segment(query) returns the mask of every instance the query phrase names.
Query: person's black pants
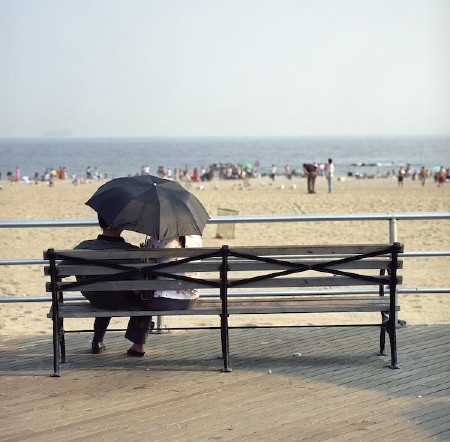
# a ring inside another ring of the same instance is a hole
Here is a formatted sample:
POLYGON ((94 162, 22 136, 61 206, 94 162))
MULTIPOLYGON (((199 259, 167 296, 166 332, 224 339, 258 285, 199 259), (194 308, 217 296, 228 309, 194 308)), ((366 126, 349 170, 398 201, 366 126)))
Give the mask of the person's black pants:
MULTIPOLYGON (((84 297, 96 307, 111 310, 122 310, 147 309, 139 297, 129 292, 84 292, 84 297)), ((125 337, 132 342, 136 344, 145 344, 150 326, 151 322, 151 316, 131 316, 129 320, 125 337)), ((102 341, 111 319, 111 317, 96 317, 94 323, 94 334, 93 341, 102 341)))

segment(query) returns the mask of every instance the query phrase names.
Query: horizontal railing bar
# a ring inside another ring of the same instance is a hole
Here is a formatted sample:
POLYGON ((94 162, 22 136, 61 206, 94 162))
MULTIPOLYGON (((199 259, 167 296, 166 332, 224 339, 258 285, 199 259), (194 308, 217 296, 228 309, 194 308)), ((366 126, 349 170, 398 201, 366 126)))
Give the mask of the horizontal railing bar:
MULTIPOLYGON (((343 214, 298 214, 276 215, 247 215, 225 216, 211 216, 207 224, 246 223, 279 222, 343 221, 380 220, 388 220, 395 219, 399 220, 450 219, 450 212, 384 212, 380 213, 365 213, 343 214)), ((57 220, 4 220, 0 221, 0 228, 24 228, 47 227, 79 227, 98 226, 98 220, 94 219, 61 219, 57 220)))
POLYGON ((450 219, 450 212, 410 212, 406 213, 402 212, 386 212, 384 213, 366 213, 344 214, 300 214, 278 215, 245 215, 212 217, 208 222, 212 224, 233 223, 237 222, 242 223, 278 222, 295 222, 328 221, 346 221, 377 220, 392 220, 390 219, 405 220, 436 219, 450 219))
POLYGON ((402 295, 413 294, 422 293, 437 294, 450 293, 450 287, 413 287, 407 288, 409 287, 400 287, 402 288, 398 288, 398 293, 402 295))
POLYGON ((450 250, 432 250, 428 251, 416 251, 404 252, 401 257, 426 257, 437 256, 435 257, 442 256, 450 256, 450 250))
POLYGON ((3 265, 41 265, 48 264, 48 260, 38 259, 22 259, 18 258, 16 259, 12 259, 0 260, 0 266, 3 265))

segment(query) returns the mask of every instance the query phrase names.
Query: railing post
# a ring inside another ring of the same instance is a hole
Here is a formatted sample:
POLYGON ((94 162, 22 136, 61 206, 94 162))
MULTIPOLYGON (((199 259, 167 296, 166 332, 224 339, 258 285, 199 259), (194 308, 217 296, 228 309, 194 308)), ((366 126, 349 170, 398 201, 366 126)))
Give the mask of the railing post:
POLYGON ((393 217, 389 219, 389 239, 391 244, 392 244, 397 241, 397 219, 393 217))
MULTIPOLYGON (((397 242, 397 220, 395 217, 391 217, 389 221, 389 231, 390 243, 393 244, 397 242)), ((401 323, 405 324, 405 321, 400 321, 398 316, 400 315, 396 309, 395 314, 395 319, 394 323, 396 327, 401 323)), ((396 297, 397 301, 399 300, 396 297)), ((397 292, 398 294, 398 289, 397 292)))
POLYGON ((397 296, 397 281, 398 255, 401 249, 401 245, 397 242, 392 245, 391 258, 390 281, 389 288, 390 292, 389 333, 391 352, 391 368, 395 369, 399 368, 397 364, 397 356, 396 333, 397 323, 398 321, 396 308, 398 303, 397 296))
POLYGON ((161 333, 163 331, 164 323, 164 317, 158 315, 157 318, 156 329, 157 333, 161 333))

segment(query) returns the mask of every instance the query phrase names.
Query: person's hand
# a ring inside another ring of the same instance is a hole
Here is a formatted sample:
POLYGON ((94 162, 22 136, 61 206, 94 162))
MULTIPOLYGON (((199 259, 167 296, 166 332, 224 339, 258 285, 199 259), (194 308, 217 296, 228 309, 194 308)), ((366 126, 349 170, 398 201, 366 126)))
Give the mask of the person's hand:
POLYGON ((145 239, 143 243, 142 241, 140 244, 140 248, 143 249, 147 248, 148 244, 149 237, 147 235, 145 239))

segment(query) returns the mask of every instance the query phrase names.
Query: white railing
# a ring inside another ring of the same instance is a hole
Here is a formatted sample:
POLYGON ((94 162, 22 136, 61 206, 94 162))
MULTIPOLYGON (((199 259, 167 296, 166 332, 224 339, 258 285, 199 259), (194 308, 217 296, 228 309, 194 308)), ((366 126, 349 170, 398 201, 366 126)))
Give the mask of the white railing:
MULTIPOLYGON (((222 216, 212 216, 207 224, 225 224, 230 223, 234 224, 249 223, 270 223, 348 221, 388 221, 387 234, 390 243, 397 241, 397 220, 450 220, 450 212, 388 212, 381 213, 337 214, 252 215, 222 216)), ((9 220, 0 221, 0 228, 28 228, 87 227, 98 226, 97 219, 87 220, 64 219, 62 220, 9 220)), ((422 257, 450 257, 450 249, 443 248, 438 250, 414 251, 407 251, 402 255, 402 259, 422 257)), ((399 294, 436 293, 450 293, 450 287, 399 287, 399 294)), ((43 265, 47 262, 42 259, 27 258, 19 259, 12 258, 0 260, 0 266, 43 265)), ((0 296, 0 303, 13 302, 32 302, 49 301, 51 297, 39 295, 27 295, 22 297, 6 296, 0 296)), ((445 243, 445 239, 450 243, 450 238, 443 238, 443 247, 450 245, 445 243)))

